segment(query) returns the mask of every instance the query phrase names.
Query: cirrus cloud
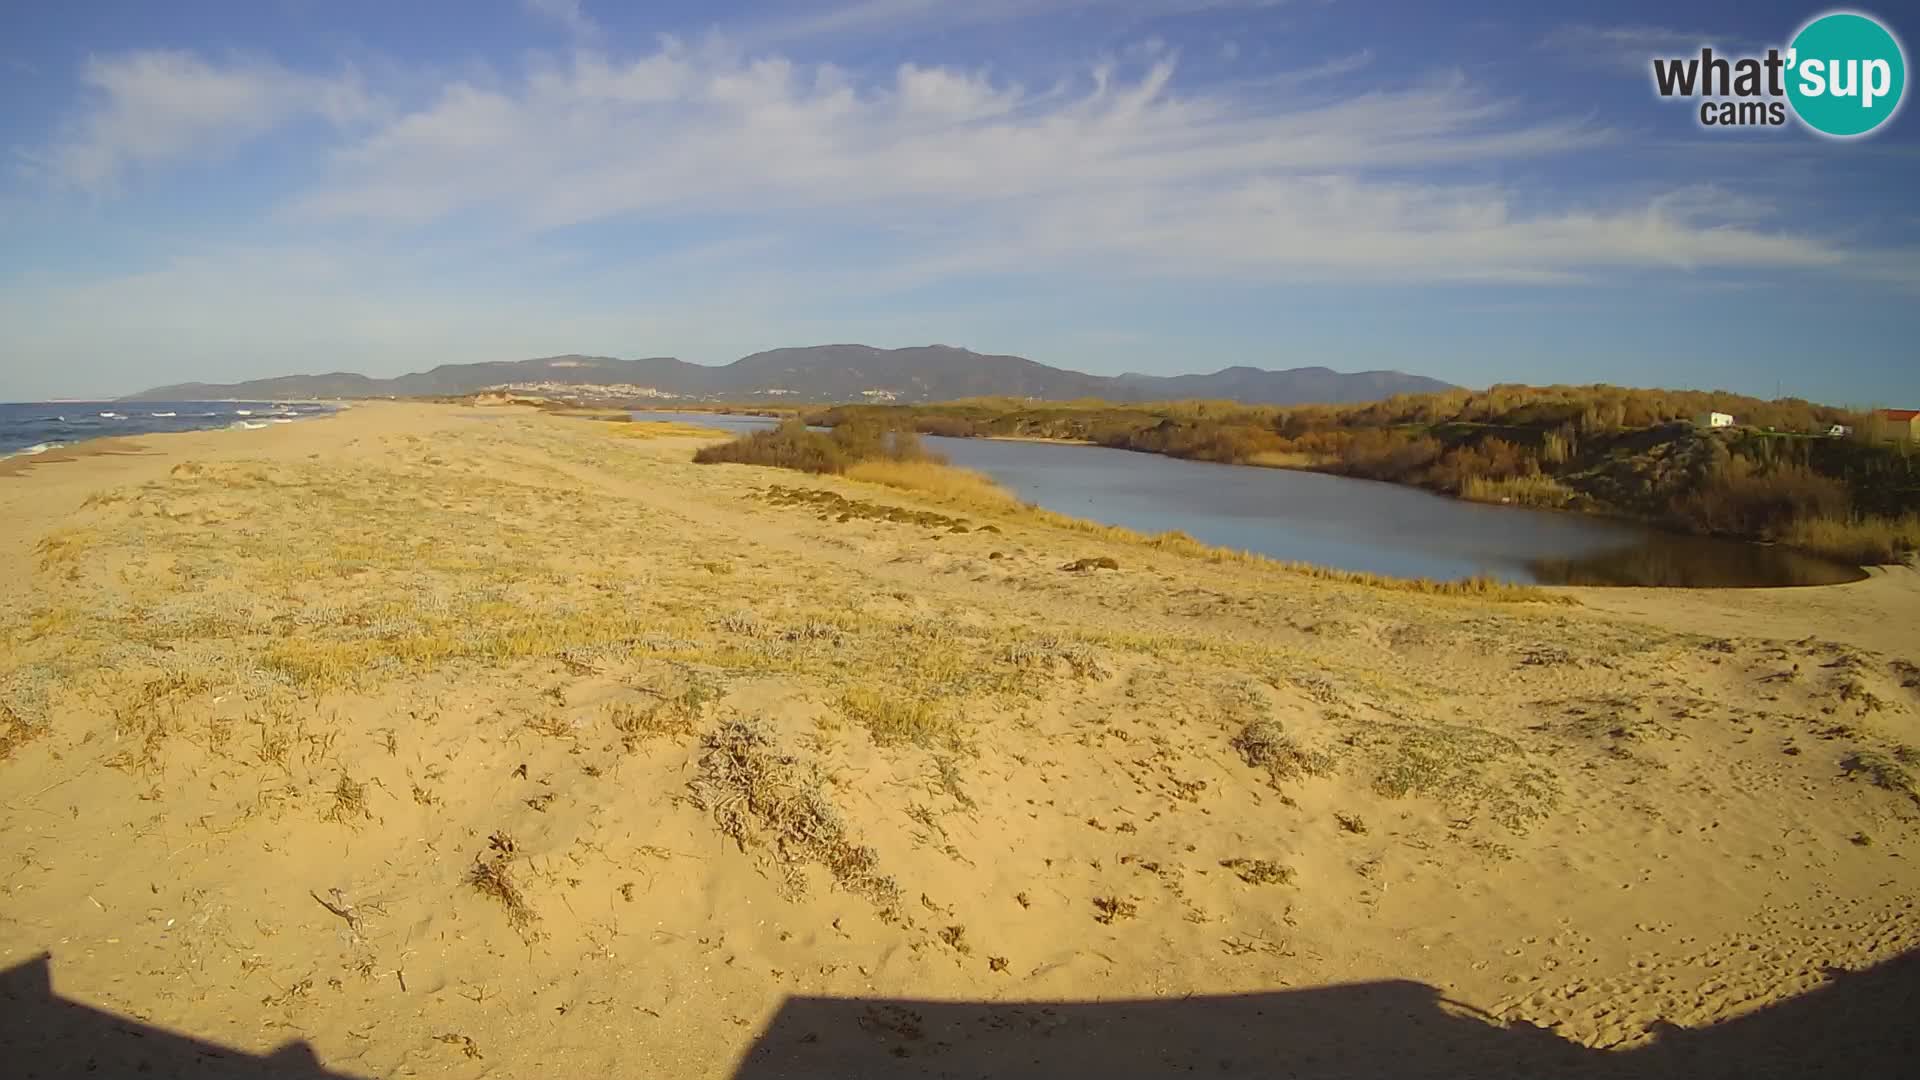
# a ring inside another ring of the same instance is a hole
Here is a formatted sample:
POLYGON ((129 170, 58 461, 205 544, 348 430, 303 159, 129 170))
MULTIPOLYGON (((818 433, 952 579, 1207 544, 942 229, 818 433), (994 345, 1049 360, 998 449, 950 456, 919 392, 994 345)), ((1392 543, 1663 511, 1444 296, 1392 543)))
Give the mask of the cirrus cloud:
POLYGON ((61 185, 92 191, 110 188, 130 169, 176 161, 213 148, 233 145, 266 133, 295 117, 317 117, 339 126, 372 115, 375 106, 354 71, 328 76, 297 73, 271 61, 243 58, 217 63, 189 51, 142 50, 87 59, 80 74, 86 102, 49 147, 23 155, 29 166, 61 185))
POLYGON ((1099 62, 1077 79, 1034 88, 978 70, 907 63, 876 79, 835 67, 671 42, 624 61, 593 51, 495 83, 453 82, 432 100, 336 150, 326 178, 289 205, 295 219, 426 226, 455 216, 489 218, 531 233, 612 221, 682 222, 750 216, 764 228, 833 226, 894 249, 903 281, 940 268, 956 273, 1060 263, 1158 273, 1550 281, 1618 267, 1826 269, 1842 262, 1832 246, 1809 236, 1767 227, 1750 199, 1646 197, 1636 204, 1553 205, 1535 193, 1451 177, 1496 163, 1579 155, 1611 144, 1613 133, 1581 119, 1532 116, 1456 74, 1347 94, 1324 82, 1365 61, 1305 69, 1289 94, 1262 95, 1258 86, 1186 91, 1177 86, 1178 56, 1157 51, 1134 63, 1099 62))

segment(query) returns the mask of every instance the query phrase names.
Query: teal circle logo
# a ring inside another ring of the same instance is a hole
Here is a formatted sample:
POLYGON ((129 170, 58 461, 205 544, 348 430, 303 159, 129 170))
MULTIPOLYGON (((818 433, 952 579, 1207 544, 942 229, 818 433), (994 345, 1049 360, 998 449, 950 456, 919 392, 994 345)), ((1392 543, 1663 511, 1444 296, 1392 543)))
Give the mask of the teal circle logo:
POLYGON ((1866 134, 1892 118, 1901 103, 1905 81, 1905 55, 1897 38, 1874 18, 1851 12, 1834 12, 1817 18, 1802 28, 1789 45, 1787 96, 1801 121, 1824 135, 1846 138, 1866 134))

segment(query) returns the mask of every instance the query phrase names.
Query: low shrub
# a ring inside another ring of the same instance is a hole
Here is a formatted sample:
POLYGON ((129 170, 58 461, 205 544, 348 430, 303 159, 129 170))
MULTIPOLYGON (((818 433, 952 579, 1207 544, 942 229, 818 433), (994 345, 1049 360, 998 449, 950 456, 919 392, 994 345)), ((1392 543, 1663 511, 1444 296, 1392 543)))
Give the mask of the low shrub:
POLYGON ((1780 536, 1781 541, 1792 546, 1844 562, 1861 566, 1895 564, 1920 549, 1920 514, 1911 513, 1898 517, 1860 517, 1849 519, 1823 518, 1798 520, 1791 523, 1780 536))
POLYGON ((1730 456, 1717 461, 1709 474, 1692 490, 1674 501, 1674 513, 1684 524, 1703 532, 1778 540, 1798 522, 1822 520, 1846 521, 1850 516, 1850 499, 1845 484, 1797 463, 1776 464, 1770 469, 1745 456, 1730 456))
POLYGON ((828 432, 811 431, 801 420, 789 420, 770 430, 754 432, 729 442, 700 449, 693 459, 700 464, 732 463, 762 465, 816 473, 843 473, 856 464, 873 461, 942 463, 944 459, 927 451, 913 430, 868 422, 842 424, 828 432))

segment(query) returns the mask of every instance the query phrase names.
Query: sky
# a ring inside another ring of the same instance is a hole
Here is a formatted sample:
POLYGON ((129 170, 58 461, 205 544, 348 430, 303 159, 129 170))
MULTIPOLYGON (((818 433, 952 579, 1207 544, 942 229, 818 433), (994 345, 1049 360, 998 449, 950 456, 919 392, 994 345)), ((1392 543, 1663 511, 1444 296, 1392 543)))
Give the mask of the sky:
MULTIPOLYGON (((724 363, 759 349, 808 344, 957 345, 1100 374, 1205 372, 1229 365, 1407 370, 1464 384, 1602 382, 1800 396, 1836 405, 1920 405, 1920 114, 1908 107, 1870 137, 1836 142, 1798 126, 1707 130, 1692 103, 1654 95, 1651 58, 1781 47, 1822 7, 1769 1, 1552 5, 1499 0, 653 0, 261 0, 179 3, 6 0, 0 7, 0 400, 112 396, 160 384, 346 370, 384 376, 453 363, 577 353, 724 363)), ((1878 13, 1915 55, 1920 13, 1888 2, 1878 13)))

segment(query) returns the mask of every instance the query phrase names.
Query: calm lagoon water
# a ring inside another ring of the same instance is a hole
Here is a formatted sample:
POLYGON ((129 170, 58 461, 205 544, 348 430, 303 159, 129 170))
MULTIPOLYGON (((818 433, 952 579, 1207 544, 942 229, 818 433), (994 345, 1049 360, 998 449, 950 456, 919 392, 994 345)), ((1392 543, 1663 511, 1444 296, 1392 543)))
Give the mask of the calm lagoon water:
MULTIPOLYGON (((1452 580, 1481 575, 1518 583, 1714 587, 1832 584, 1861 578, 1861 571, 1782 548, 1672 534, 1629 523, 1573 514, 1476 504, 1403 486, 1290 470, 1213 464, 1099 447, 1045 443, 927 437, 924 442, 956 465, 984 472, 1026 501, 1058 512, 1150 533, 1178 530, 1210 544, 1249 550, 1280 559, 1387 575, 1452 580)), ((645 412, 638 419, 673 419, 741 432, 773 423, 757 417, 645 412)))

